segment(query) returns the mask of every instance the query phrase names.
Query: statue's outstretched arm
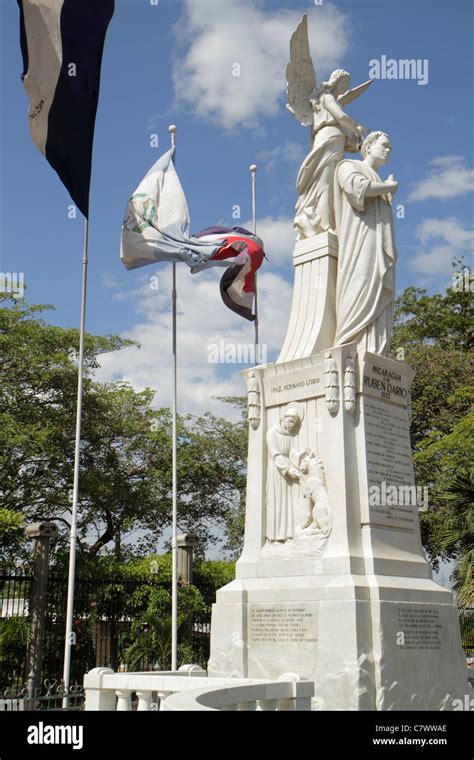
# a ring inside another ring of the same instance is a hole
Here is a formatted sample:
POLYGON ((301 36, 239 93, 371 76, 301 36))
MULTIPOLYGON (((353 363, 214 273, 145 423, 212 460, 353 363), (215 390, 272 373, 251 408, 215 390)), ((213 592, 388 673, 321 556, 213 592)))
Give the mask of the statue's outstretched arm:
POLYGON ((387 180, 384 182, 377 182, 371 181, 366 191, 365 196, 368 197, 374 197, 384 195, 388 193, 393 194, 395 193, 398 187, 398 182, 392 179, 393 180, 387 180))

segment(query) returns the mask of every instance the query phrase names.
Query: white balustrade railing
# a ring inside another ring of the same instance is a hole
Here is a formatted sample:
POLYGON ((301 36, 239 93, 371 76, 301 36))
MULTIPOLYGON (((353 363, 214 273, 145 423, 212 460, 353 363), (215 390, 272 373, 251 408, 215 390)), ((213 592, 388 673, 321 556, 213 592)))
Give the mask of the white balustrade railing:
POLYGON ((177 671, 126 673, 115 673, 109 668, 95 668, 84 676, 85 711, 99 711, 103 710, 132 711, 132 694, 136 694, 138 702, 137 711, 159 710, 164 711, 241 711, 292 711, 311 710, 311 698, 314 693, 314 682, 301 681, 293 674, 287 674, 275 681, 255 679, 221 678, 208 678, 205 671, 195 665, 185 665, 177 671))
MULTIPOLYGON (((162 707, 163 711, 217 711, 311 711, 311 699, 314 694, 314 683, 307 681, 266 681, 256 682, 249 679, 245 684, 231 685, 232 679, 227 679, 226 687, 219 687, 215 685, 207 687, 203 684, 200 688, 177 692, 167 698, 162 707)), ((207 679, 213 681, 219 679, 207 679)))

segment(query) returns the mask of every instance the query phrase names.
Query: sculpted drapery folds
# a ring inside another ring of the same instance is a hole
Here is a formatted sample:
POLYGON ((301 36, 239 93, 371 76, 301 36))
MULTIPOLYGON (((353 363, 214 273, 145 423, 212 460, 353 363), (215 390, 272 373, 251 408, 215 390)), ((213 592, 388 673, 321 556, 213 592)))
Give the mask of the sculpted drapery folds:
POLYGON ((304 126, 310 126, 314 145, 300 168, 297 180, 298 198, 294 223, 298 241, 335 227, 333 189, 333 182, 336 165, 344 156, 345 151, 356 152, 359 148, 364 128, 345 113, 342 107, 356 99, 371 84, 370 80, 350 91, 350 74, 342 69, 335 70, 327 81, 318 86, 309 47, 307 20, 305 15, 292 37, 290 45, 290 62, 287 68, 287 107, 304 126))
POLYGON ((334 319, 330 328, 335 346, 356 342, 360 350, 385 355, 389 353, 395 285, 396 249, 390 200, 398 187, 392 176, 384 183, 376 171, 387 161, 391 149, 388 136, 381 132, 373 132, 362 141, 362 135, 367 131, 343 112, 343 106, 351 102, 367 89, 371 80, 350 90, 350 74, 342 69, 335 70, 327 81, 318 85, 309 47, 307 20, 305 15, 293 35, 290 44, 290 62, 287 68, 287 107, 302 124, 311 127, 314 141, 312 149, 301 166, 297 180, 298 198, 294 223, 298 241, 332 230, 337 234, 338 250, 337 274, 332 281, 336 294, 327 305, 331 315, 335 313, 336 330, 334 335, 334 319), (361 150, 363 161, 345 158, 345 151, 354 152, 361 150))
POLYGON ((391 152, 389 136, 382 132, 373 132, 364 141, 362 148, 363 161, 344 160, 338 164, 335 180, 335 209, 339 246, 336 297, 336 345, 357 342, 362 350, 366 350, 382 355, 388 355, 393 316, 393 304, 395 292, 395 274, 396 250, 391 205, 391 200, 398 186, 391 175, 384 183, 375 170, 386 163, 391 152))
POLYGON ((297 239, 303 239, 324 231, 335 228, 333 186, 335 167, 344 156, 345 150, 353 151, 357 149, 358 139, 363 129, 344 113, 337 100, 349 87, 350 75, 342 70, 337 70, 332 73, 328 82, 324 82, 316 91, 310 101, 313 107, 313 147, 300 168, 296 185, 299 196, 296 206, 296 214, 294 224, 297 234, 297 239))
POLYGON ((304 411, 302 405, 296 402, 287 406, 283 417, 268 430, 266 437, 268 452, 267 488, 267 505, 266 536, 269 541, 285 541, 294 537, 294 511, 293 507, 294 491, 293 487, 298 481, 300 475, 297 465, 300 456, 294 448, 294 442, 304 416, 304 411))

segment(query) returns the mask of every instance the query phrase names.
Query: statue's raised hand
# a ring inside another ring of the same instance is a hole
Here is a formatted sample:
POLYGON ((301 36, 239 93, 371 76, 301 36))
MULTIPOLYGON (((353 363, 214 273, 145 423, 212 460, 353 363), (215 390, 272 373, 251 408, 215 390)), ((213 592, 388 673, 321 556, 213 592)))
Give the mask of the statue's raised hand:
POLYGON ((393 198, 398 188, 398 182, 394 178, 393 174, 390 174, 385 183, 388 191, 386 196, 389 203, 392 203, 393 198))

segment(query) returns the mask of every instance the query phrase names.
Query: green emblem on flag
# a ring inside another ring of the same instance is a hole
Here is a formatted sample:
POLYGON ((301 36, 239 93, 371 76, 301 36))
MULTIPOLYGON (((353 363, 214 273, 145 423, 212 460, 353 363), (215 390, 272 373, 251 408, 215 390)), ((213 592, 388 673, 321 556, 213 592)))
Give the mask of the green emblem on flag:
POLYGON ((124 220, 122 229, 139 233, 150 227, 157 229, 156 223, 158 216, 158 210, 152 199, 145 193, 136 193, 130 198, 124 220))

